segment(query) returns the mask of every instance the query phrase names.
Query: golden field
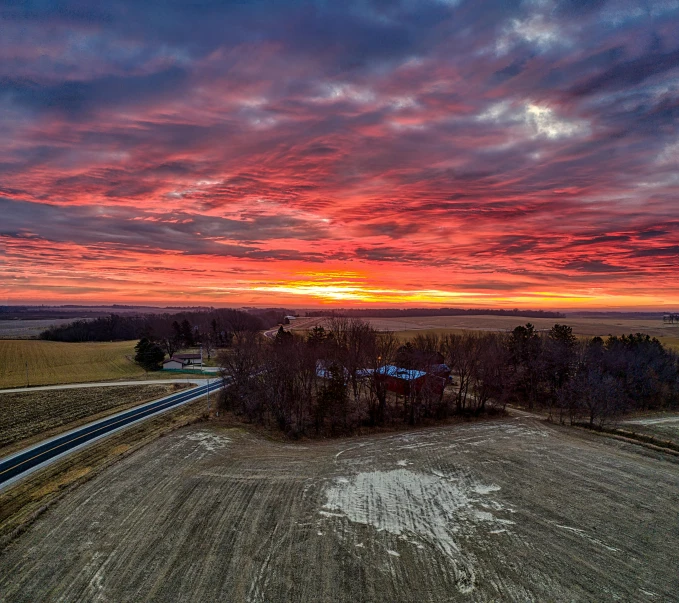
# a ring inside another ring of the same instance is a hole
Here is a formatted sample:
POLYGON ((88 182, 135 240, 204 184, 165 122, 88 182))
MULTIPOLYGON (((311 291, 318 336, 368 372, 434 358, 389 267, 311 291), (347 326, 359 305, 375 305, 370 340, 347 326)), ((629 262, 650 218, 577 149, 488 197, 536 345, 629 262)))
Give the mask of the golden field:
MULTIPOLYGON (((392 318, 373 317, 364 319, 372 324, 377 330, 394 332, 403 339, 409 339, 418 334, 429 333, 441 334, 465 331, 510 331, 517 326, 530 322, 539 330, 548 330, 556 323, 566 324, 572 327, 575 335, 583 337, 618 335, 641 332, 656 337, 667 346, 679 348, 679 324, 664 324, 660 319, 596 318, 535 318, 479 315, 481 316, 443 316, 392 318)), ((328 318, 303 318, 291 325, 292 330, 305 330, 317 325, 328 326, 328 318)))
POLYGON ((28 380, 31 386, 132 378, 145 375, 144 370, 133 362, 135 341, 117 342, 68 343, 34 340, 0 340, 0 388, 27 386, 27 368, 28 380))

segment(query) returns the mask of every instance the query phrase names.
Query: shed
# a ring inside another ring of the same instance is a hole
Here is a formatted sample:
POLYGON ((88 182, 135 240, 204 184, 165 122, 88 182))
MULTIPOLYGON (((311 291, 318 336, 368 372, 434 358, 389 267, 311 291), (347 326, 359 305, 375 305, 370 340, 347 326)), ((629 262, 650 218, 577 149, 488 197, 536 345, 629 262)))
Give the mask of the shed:
POLYGON ((202 365, 202 354, 198 353, 181 353, 172 355, 172 359, 174 359, 182 362, 186 365, 202 365))
POLYGON ((163 370, 180 370, 184 368, 184 365, 181 360, 179 360, 173 357, 163 362, 163 370))

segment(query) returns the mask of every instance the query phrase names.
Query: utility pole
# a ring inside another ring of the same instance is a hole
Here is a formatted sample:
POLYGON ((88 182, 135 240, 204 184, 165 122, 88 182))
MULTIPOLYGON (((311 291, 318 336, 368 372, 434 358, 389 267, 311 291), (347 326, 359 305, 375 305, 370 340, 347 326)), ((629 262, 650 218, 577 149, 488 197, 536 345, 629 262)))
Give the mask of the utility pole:
POLYGON ((210 401, 209 397, 210 389, 210 377, 208 377, 207 382, 207 410, 208 416, 209 418, 210 408, 210 401))
POLYGON ((28 364, 26 360, 25 364, 26 376, 26 382, 27 382, 26 386, 27 388, 30 387, 29 379, 28 364))

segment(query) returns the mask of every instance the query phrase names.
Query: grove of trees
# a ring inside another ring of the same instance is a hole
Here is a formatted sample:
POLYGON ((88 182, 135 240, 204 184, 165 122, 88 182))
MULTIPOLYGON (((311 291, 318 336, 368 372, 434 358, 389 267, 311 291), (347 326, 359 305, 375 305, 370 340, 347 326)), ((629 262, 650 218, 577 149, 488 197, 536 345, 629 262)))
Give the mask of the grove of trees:
POLYGON ((217 348, 230 346, 235 333, 245 331, 257 331, 278 324, 285 314, 270 310, 254 313, 231 309, 216 309, 207 311, 182 312, 171 314, 111 315, 90 320, 77 320, 68 324, 49 328, 41 334, 41 339, 68 342, 103 341, 116 341, 142 339, 158 344, 167 355, 171 356, 182 348, 202 346, 208 360, 217 348))
POLYGON ((252 329, 235 333, 231 347, 220 352, 219 361, 230 380, 222 395, 222 406, 256 422, 275 425, 294 436, 312 433, 332 435, 351 432, 362 425, 377 426, 403 422, 413 424, 445 418, 452 414, 477 415, 491 408, 503 408, 508 403, 547 411, 554 420, 603 427, 626 411, 679 407, 679 361, 675 353, 663 347, 657 339, 641 334, 618 337, 577 339, 569 326, 557 324, 548 332, 540 333, 529 323, 508 333, 474 332, 441 336, 434 334, 417 335, 410 344, 402 345, 392 333, 378 332, 359 318, 334 317, 326 327, 315 328, 303 338, 280 329, 275 338, 267 339, 252 329), (442 359, 452 370, 451 382, 442 395, 435 388, 399 395, 390 392, 378 369, 389 364, 428 372, 442 359))

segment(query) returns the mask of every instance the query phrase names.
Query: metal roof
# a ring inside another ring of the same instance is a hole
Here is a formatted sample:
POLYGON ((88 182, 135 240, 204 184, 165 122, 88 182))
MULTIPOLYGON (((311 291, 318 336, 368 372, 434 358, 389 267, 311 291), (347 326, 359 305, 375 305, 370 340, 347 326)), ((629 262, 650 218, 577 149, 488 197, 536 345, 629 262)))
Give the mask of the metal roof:
POLYGON ((386 365, 377 369, 377 372, 388 376, 409 381, 418 379, 425 376, 427 372, 411 369, 407 369, 391 365, 386 365))

